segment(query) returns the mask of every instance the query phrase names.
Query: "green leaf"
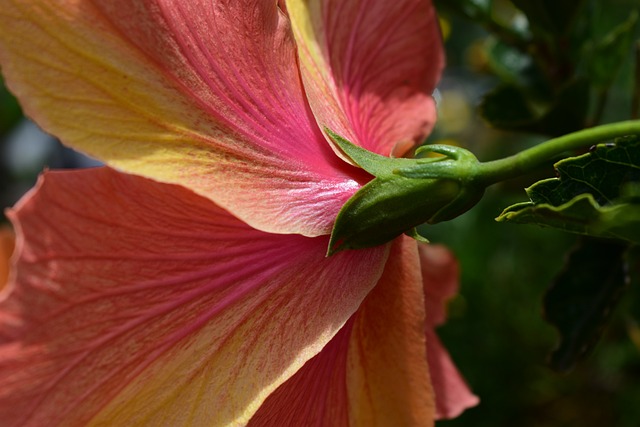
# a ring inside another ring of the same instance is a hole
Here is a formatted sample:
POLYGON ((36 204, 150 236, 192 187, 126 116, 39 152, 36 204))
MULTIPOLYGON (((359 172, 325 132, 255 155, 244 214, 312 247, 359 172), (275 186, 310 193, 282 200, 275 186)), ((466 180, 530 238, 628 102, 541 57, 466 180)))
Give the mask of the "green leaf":
POLYGON ((631 47, 633 40, 634 32, 638 19, 638 10, 633 10, 629 15, 628 19, 618 25, 604 37, 592 46, 587 65, 589 75, 594 85, 601 90, 607 89, 611 84, 624 61, 630 57, 631 47))
POLYGON ((578 79, 567 84, 551 99, 540 99, 533 89, 529 91, 512 84, 502 85, 485 95, 480 104, 480 115, 492 126, 501 129, 531 132, 555 136, 566 134, 583 128, 588 109, 589 93, 589 88, 586 80, 578 79))
POLYGON ((575 233, 599 237, 623 240, 631 243, 640 244, 640 203, 619 203, 613 206, 600 206, 589 193, 576 197, 566 204, 557 207, 547 204, 541 204, 532 206, 528 203, 513 205, 500 215, 496 220, 538 225, 575 233))
POLYGON ((592 236, 617 239, 633 243, 640 244, 640 139, 634 137, 620 138, 615 144, 600 144, 585 155, 563 160, 555 164, 559 177, 541 181, 526 189, 531 201, 517 204, 505 209, 496 220, 539 225, 592 236))
POLYGON ((393 175, 395 169, 404 167, 408 167, 416 161, 405 158, 389 158, 369 151, 356 145, 334 132, 325 126, 324 130, 343 153, 357 165, 374 176, 388 176, 393 175))
POLYGON ((606 324, 626 285, 624 269, 624 254, 627 246, 616 242, 589 239, 583 239, 580 246, 571 253, 564 268, 550 288, 544 298, 545 318, 557 328, 561 336, 559 346, 551 355, 550 363, 552 368, 559 371, 568 371, 595 346, 606 324))

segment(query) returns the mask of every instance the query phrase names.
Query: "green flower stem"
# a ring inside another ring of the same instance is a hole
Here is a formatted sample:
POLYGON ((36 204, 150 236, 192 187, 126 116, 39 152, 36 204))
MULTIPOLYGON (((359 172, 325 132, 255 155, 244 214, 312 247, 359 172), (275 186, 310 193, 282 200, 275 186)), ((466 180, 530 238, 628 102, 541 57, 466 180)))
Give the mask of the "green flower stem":
POLYGON ((604 142, 613 138, 631 135, 640 135, 640 120, 632 120, 613 123, 582 130, 552 139, 511 156, 502 159, 481 163, 477 166, 479 174, 478 179, 486 186, 523 175, 536 170, 564 153, 604 142))

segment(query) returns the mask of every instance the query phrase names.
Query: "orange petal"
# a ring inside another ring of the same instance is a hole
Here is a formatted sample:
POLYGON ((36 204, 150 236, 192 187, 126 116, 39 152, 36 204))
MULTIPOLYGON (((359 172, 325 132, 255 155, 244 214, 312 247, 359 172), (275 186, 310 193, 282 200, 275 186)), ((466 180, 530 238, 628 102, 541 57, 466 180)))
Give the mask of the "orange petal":
POLYGON ((12 229, 5 226, 0 226, 0 292, 5 286, 9 277, 10 261, 11 255, 12 255, 15 243, 15 236, 12 229))
POLYGON ((311 106, 319 123, 362 147, 380 154, 400 156, 429 133, 435 122, 435 105, 431 96, 444 65, 444 54, 437 17, 430 0, 403 0, 370 2, 362 0, 341 1, 333 0, 287 0, 287 7, 298 43, 302 74, 311 106))
POLYGON ((443 246, 435 245, 419 245, 427 315, 426 331, 427 337, 427 354, 436 400, 436 412, 437 418, 455 418, 466 409, 478 405, 479 399, 469 389, 435 332, 434 328, 444 322, 446 318, 446 301, 457 294, 459 276, 458 265, 454 255, 443 246))
POLYGON ((359 175, 333 155, 308 106, 297 67, 296 47, 287 17, 279 10, 275 1, 238 0, 231 2, 152 0, 133 1, 125 0, 0 0, 0 63, 8 85, 20 99, 27 114, 62 141, 121 170, 188 187, 220 205, 255 228, 273 232, 296 233, 312 236, 329 233, 337 211, 367 177, 359 175))
POLYGON ((382 278, 351 319, 323 350, 269 397, 251 421, 250 427, 292 425, 335 427, 346 426, 433 426, 435 408, 426 359, 424 328, 425 320, 421 278, 419 272, 419 260, 415 242, 406 237, 395 242, 382 278))
POLYGON ((266 397, 322 348, 351 316, 381 275, 387 252, 384 248, 345 253, 326 259, 324 255, 329 238, 266 234, 251 228, 207 200, 183 188, 103 169, 44 174, 36 190, 28 195, 10 215, 16 226, 19 248, 12 292, 0 303, 0 418, 3 426, 84 425, 244 425, 266 397))

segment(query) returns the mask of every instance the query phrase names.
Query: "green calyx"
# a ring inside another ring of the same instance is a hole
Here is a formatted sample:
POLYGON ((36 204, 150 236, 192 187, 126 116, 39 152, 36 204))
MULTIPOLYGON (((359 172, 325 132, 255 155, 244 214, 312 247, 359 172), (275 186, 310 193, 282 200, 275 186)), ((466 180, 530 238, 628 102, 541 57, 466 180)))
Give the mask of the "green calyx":
POLYGON ((348 200, 339 213, 333 228, 328 251, 328 255, 347 249, 357 249, 376 246, 389 242, 403 233, 419 238, 414 228, 424 223, 436 223, 454 218, 467 211, 481 199, 485 188, 478 178, 480 173, 478 159, 470 152, 462 148, 443 145, 426 145, 417 150, 416 155, 428 152, 437 153, 441 157, 417 158, 412 159, 384 157, 361 148, 325 128, 329 136, 352 161, 376 177, 348 200))
POLYGON ((351 161, 376 177, 348 200, 337 216, 332 233, 328 251, 328 255, 347 249, 357 249, 381 245, 404 233, 421 240, 414 227, 426 223, 436 223, 455 218, 473 207, 481 198, 486 187, 501 181, 523 175, 537 169, 563 154, 614 138, 640 134, 640 119, 598 126, 557 137, 505 158, 482 163, 469 151, 458 147, 442 145, 428 145, 416 150, 416 156, 427 152, 438 153, 442 157, 416 158, 412 159, 384 157, 358 147, 325 127, 327 133, 351 161))

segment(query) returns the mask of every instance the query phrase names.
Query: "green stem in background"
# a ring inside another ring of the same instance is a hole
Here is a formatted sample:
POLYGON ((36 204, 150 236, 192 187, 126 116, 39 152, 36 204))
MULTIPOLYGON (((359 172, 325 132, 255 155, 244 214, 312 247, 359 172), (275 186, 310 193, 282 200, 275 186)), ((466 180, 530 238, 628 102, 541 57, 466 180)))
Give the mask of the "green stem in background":
POLYGON ((486 186, 523 175, 536 170, 553 160, 568 152, 584 148, 619 137, 630 135, 640 135, 640 120, 632 120, 603 125, 579 131, 549 140, 511 156, 501 159, 478 164, 479 172, 479 180, 486 186))

